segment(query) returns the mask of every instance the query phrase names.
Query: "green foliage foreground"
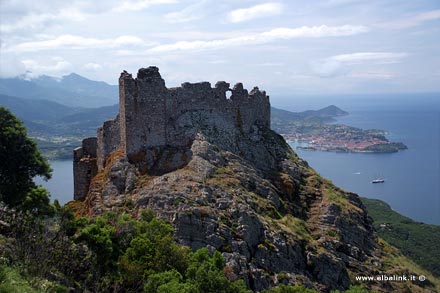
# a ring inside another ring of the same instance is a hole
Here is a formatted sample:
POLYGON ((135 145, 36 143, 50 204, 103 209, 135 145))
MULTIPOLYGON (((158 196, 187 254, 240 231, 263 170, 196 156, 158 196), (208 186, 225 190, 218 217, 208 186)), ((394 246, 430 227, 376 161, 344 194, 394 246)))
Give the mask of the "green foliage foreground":
MULTIPOLYGON (((250 292, 242 279, 238 279, 231 267, 225 266, 225 261, 220 252, 215 251, 211 254, 205 247, 193 252, 188 247, 177 244, 174 239, 172 226, 164 221, 154 217, 152 212, 148 210, 143 212, 140 219, 134 219, 131 215, 109 212, 95 218, 75 217, 69 207, 54 205, 55 213, 49 217, 27 211, 19 211, 8 208, 0 203, 0 292, 69 292, 73 290, 84 292, 131 292, 202 293, 208 292, 231 293, 250 292)), ((281 285, 265 291, 267 293, 316 293, 317 291, 300 286, 281 285)), ((348 292, 369 292, 361 287, 352 287, 348 292)))
POLYGON ((49 193, 40 187, 36 186, 33 180, 34 176, 41 176, 47 179, 51 177, 51 169, 47 161, 43 158, 34 141, 27 137, 27 132, 22 122, 13 115, 10 111, 5 108, 0 106, 0 200, 12 207, 18 207, 22 209, 30 208, 39 210, 44 213, 49 206, 49 193))
POLYGON ((137 221, 127 214, 106 213, 96 218, 75 218, 68 207, 58 207, 55 217, 48 218, 36 216, 29 212, 20 212, 1 206, 0 221, 4 222, 1 231, 3 235, 0 242, 2 262, 0 264, 0 273, 4 280, 0 282, 0 293, 10 287, 4 274, 12 276, 11 272, 18 271, 36 287, 41 288, 41 283, 53 282, 53 288, 63 291, 60 285, 66 290, 73 288, 83 291, 105 292, 109 291, 140 292, 247 292, 244 280, 229 280, 225 274, 225 262, 221 254, 216 251, 211 256, 206 247, 193 252, 187 247, 177 244, 174 239, 172 226, 146 212, 137 221))

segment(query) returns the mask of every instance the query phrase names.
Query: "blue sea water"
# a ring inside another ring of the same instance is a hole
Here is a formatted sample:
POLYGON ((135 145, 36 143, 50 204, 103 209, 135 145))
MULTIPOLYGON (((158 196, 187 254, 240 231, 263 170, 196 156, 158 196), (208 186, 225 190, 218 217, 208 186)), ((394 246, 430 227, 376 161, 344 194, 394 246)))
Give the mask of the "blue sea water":
MULTIPOLYGON (((361 154, 339 153, 306 151, 296 150, 300 157, 308 161, 311 166, 323 176, 333 181, 336 185, 365 197, 381 199, 390 204, 393 209, 404 215, 421 222, 436 224, 440 223, 440 94, 410 94, 406 95, 310 97, 272 97, 272 106, 293 111, 301 111, 311 109, 318 109, 333 104, 349 112, 350 115, 339 118, 337 122, 363 128, 376 128, 390 131, 388 139, 405 143, 409 149, 401 152, 389 154, 361 154), (372 184, 371 180, 379 176, 385 177, 386 182, 382 184, 372 184)), ((51 165, 54 170, 53 177, 49 182, 40 182, 50 190, 53 199, 57 198, 61 203, 65 203, 73 198, 73 184, 72 161, 52 161, 51 165)))
POLYGON ((73 199, 73 164, 72 160, 55 160, 49 162, 53 170, 51 179, 47 181, 40 178, 36 178, 35 183, 41 185, 47 188, 50 192, 52 201, 57 198, 60 204, 64 204, 73 199))
POLYGON ((394 210, 417 221, 435 224, 440 224, 440 95, 428 94, 411 95, 334 97, 330 98, 294 98, 282 101, 278 106, 288 110, 296 111, 307 108, 318 109, 333 103, 351 114, 340 118, 336 122, 366 129, 371 128, 383 129, 390 132, 387 136, 390 140, 404 142, 409 149, 397 153, 383 154, 338 153, 297 150, 298 155, 304 159, 324 177, 331 179, 336 185, 365 197, 381 199, 390 204, 394 210), (372 184, 371 180, 377 177, 384 177, 387 181, 382 184, 372 184))

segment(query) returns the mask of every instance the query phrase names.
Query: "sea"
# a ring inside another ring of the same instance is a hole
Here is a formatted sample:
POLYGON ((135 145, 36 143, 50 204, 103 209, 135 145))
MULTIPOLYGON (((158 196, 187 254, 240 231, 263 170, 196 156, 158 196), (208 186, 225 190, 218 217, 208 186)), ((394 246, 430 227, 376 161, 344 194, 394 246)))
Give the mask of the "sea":
MULTIPOLYGON (((440 225, 440 94, 411 94, 342 95, 338 96, 271 96, 272 106, 282 109, 293 111, 316 110, 331 105, 336 105, 350 114, 339 118, 335 122, 365 129, 382 129, 388 131, 387 138, 392 141, 402 142, 407 145, 409 149, 397 153, 377 154, 353 153, 339 153, 315 151, 296 150, 296 143, 291 144, 299 156, 307 161, 312 168, 344 189, 358 194, 363 197, 379 199, 385 201, 396 211, 416 221, 440 225), (385 182, 380 184, 371 184, 372 180, 379 177, 385 178, 385 182)), ((51 165, 54 171, 52 180, 45 182, 38 178, 38 182, 47 187, 51 193, 53 199, 57 198, 62 204, 73 198, 73 170, 71 161, 50 161, 51 165)))

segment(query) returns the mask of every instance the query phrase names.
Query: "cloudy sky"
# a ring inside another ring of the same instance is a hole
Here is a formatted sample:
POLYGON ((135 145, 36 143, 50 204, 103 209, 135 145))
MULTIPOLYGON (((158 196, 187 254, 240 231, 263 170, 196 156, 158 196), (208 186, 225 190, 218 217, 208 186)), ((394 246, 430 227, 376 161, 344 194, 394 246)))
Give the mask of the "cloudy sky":
POLYGON ((319 0, 313 1, 301 0, 258 1, 244 0, 118 0, 96 1, 72 0, 68 1, 48 0, 0 0, 0 15, 0 75, 5 78, 26 73, 28 78, 44 74, 58 77, 74 71, 88 78, 116 84, 120 71, 125 70, 135 73, 139 67, 157 65, 168 86, 175 86, 185 81, 210 81, 225 80, 233 83, 241 80, 247 88, 257 85, 273 94, 301 93, 306 94, 396 92, 440 92, 440 0, 319 0))

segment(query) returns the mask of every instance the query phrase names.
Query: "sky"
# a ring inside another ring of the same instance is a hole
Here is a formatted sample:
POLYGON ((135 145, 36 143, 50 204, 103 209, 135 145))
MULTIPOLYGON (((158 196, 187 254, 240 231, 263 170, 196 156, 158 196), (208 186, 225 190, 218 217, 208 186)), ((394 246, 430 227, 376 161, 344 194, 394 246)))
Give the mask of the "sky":
POLYGON ((59 77, 74 72, 91 79, 116 84, 121 71, 126 70, 135 74, 139 68, 154 65, 159 67, 168 87, 177 86, 184 82, 208 81, 213 84, 220 79, 231 83, 242 82, 248 89, 257 86, 271 94, 320 94, 440 92, 440 0, 301 0, 270 1, 230 0, 124 0, 91 1, 75 0, 66 1, 50 0, 0 0, 0 77, 18 76, 33 78, 43 75, 59 77))

